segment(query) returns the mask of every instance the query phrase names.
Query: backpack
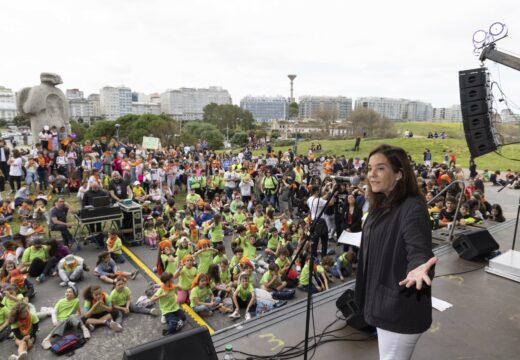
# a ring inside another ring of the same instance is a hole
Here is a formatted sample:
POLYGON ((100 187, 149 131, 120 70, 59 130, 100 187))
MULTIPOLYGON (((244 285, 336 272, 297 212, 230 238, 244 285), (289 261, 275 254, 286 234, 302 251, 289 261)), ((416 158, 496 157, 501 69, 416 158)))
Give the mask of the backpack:
POLYGON ((71 353, 76 349, 81 348, 86 342, 85 338, 80 338, 75 335, 66 335, 59 340, 54 343, 51 347, 51 351, 58 356, 71 353))

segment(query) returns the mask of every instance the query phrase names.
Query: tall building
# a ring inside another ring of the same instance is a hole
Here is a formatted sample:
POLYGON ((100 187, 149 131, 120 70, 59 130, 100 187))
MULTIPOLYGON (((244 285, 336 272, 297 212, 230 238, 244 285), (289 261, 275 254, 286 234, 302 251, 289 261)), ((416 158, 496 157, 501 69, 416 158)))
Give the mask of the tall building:
POLYGON ((76 99, 84 99, 84 93, 78 89, 67 89, 66 91, 66 95, 67 99, 71 100, 76 99))
POLYGON ((450 107, 433 108, 433 113, 432 117, 433 121, 446 122, 462 122, 462 114, 460 105, 454 105, 450 107))
POLYGON ((427 103, 419 101, 404 99, 397 99, 378 97, 362 97, 355 100, 356 108, 361 107, 371 109, 383 116, 389 119, 397 121, 431 121, 433 114, 433 109, 430 103, 427 103))
POLYGON ((17 111, 15 93, 10 89, 0 86, 0 118, 9 122, 13 121, 14 117, 17 115, 17 111))
POLYGON ((269 122, 273 120, 283 120, 287 118, 288 114, 288 103, 286 99, 280 96, 276 97, 261 97, 247 96, 240 100, 240 107, 251 112, 255 120, 261 122, 269 122))
POLYGON ((91 94, 88 96, 88 100, 91 106, 92 110, 92 116, 95 117, 101 117, 102 115, 100 101, 100 95, 98 94, 91 94))
POLYGON ((90 102, 86 99, 82 98, 83 99, 69 99, 69 115, 71 119, 81 122, 90 123, 91 119, 93 115, 92 106, 90 102))
POLYGON ((161 94, 161 111, 171 116, 176 119, 183 120, 201 120, 203 117, 203 108, 210 103, 223 104, 231 104, 232 100, 228 91, 219 87, 211 87, 207 88, 181 88, 177 90, 168 90, 161 94))
POLYGON ((317 119, 325 117, 335 120, 346 120, 352 111, 352 99, 344 96, 331 97, 327 96, 303 96, 299 98, 299 115, 300 119, 317 119))
POLYGON ((132 93, 130 88, 123 86, 115 87, 105 86, 100 91, 100 106, 102 115, 109 120, 114 120, 120 117, 132 113, 132 93))
POLYGON ((149 102, 132 102, 132 114, 138 115, 149 114, 153 114, 157 115, 161 114, 161 109, 160 104, 157 104, 149 102))

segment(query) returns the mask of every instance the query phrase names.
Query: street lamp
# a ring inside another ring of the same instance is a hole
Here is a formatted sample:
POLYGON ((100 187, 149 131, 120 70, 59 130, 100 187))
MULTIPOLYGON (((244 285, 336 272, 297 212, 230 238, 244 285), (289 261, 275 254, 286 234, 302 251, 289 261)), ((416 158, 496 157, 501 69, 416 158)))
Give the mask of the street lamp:
POLYGON ((116 134, 116 138, 119 143, 119 130, 121 125, 118 123, 115 124, 116 134))

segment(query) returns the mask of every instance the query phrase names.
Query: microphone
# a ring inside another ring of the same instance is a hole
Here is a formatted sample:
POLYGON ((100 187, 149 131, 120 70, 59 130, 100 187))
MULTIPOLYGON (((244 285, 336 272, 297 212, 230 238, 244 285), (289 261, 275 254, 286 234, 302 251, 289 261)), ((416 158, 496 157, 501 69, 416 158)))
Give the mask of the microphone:
POLYGON ((359 185, 360 181, 360 180, 359 176, 339 176, 333 175, 329 177, 334 180, 338 183, 346 183, 351 184, 355 186, 359 185))

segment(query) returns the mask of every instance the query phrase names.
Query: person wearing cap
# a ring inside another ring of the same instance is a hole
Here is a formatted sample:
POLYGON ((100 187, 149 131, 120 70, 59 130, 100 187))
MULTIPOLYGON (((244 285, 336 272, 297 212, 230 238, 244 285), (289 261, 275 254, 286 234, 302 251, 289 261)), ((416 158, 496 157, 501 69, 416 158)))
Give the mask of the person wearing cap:
POLYGON ((76 282, 83 280, 84 268, 84 259, 78 256, 72 255, 74 254, 69 254, 60 260, 57 266, 59 279, 61 279, 60 286, 64 286, 75 287, 76 282))
POLYGON ((67 222, 67 217, 69 208, 65 201, 64 197, 59 197, 56 201, 53 208, 50 210, 49 221, 49 227, 51 231, 60 231, 65 245, 70 247, 74 241, 73 235, 71 234, 69 230, 73 225, 67 222))
POLYGON ((140 203, 146 200, 147 196, 147 195, 143 187, 140 182, 136 180, 137 181, 134 181, 132 188, 132 192, 135 200, 140 203))

